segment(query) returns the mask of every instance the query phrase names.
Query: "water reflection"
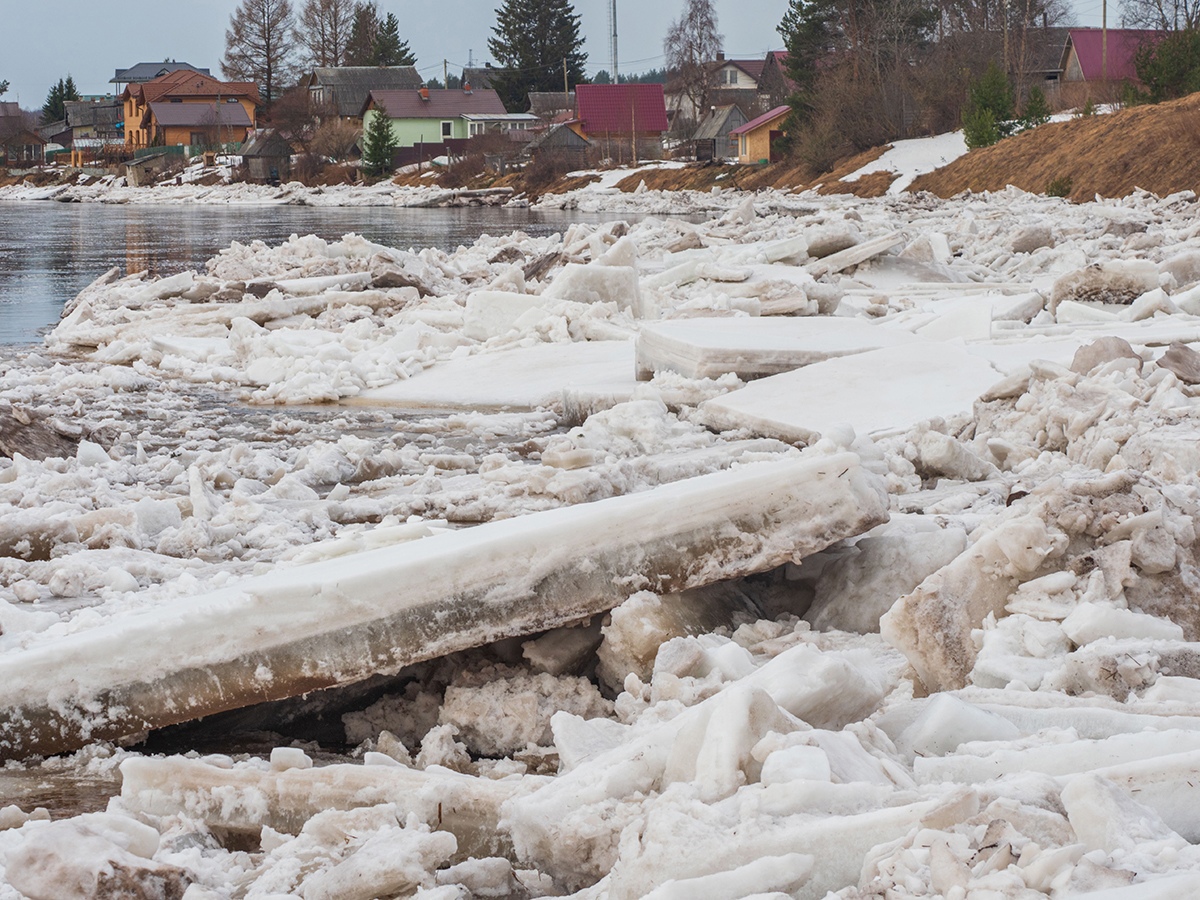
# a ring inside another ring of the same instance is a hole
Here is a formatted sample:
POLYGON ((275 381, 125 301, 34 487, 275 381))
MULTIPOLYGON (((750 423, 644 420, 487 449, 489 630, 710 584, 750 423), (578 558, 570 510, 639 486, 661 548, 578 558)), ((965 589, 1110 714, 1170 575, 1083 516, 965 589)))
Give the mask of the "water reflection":
POLYGON ((63 304, 94 279, 116 265, 123 273, 148 271, 161 276, 191 268, 202 269, 205 261, 235 240, 244 243, 257 239, 276 245, 294 234, 313 233, 332 241, 351 231, 384 245, 406 248, 436 247, 447 250, 475 241, 482 234, 506 234, 518 229, 536 237, 561 231, 574 222, 602 222, 615 216, 567 211, 479 208, 457 209, 399 209, 386 207, 331 209, 305 207, 127 206, 34 202, 30 203, 0 203, 0 344, 30 343, 58 320, 63 304))

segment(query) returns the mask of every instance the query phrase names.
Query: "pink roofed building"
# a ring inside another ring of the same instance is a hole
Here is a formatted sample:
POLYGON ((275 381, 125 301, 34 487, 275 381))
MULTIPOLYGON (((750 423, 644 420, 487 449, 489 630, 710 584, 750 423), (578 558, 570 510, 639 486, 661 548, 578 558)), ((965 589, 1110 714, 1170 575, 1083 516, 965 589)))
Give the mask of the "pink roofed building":
POLYGON ((1105 82, 1136 81, 1137 77, 1134 64, 1136 52, 1144 43, 1157 41, 1165 35, 1161 32, 1150 30, 1118 29, 1108 29, 1106 38, 1103 30, 1096 28, 1071 28, 1069 32, 1062 60, 1062 81, 1067 82, 1105 82))
POLYGON ((618 162, 662 157, 662 139, 669 128, 662 84, 581 84, 576 86, 576 120, 568 126, 582 137, 599 146, 606 156, 618 162))

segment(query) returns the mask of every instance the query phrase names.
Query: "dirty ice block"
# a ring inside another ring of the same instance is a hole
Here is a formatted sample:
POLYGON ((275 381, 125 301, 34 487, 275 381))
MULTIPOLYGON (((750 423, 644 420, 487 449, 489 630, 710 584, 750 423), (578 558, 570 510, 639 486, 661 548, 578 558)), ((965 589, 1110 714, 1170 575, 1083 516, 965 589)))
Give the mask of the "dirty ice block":
POLYGON ((882 480, 864 470, 856 453, 835 453, 759 463, 665 485, 648 491, 529 515, 274 572, 215 591, 0 656, 0 757, 62 752, 99 739, 117 738, 218 712, 343 684, 507 637, 529 634, 579 620, 614 607, 639 590, 673 592, 762 571, 799 559, 887 520, 887 502, 882 480))
POLYGON ((813 316, 793 318, 762 317, 700 318, 662 321, 644 325, 636 341, 638 379, 648 380, 659 369, 673 370, 690 378, 715 378, 732 371, 742 379, 774 375, 833 358, 920 341, 914 334, 897 329, 883 328, 861 319, 813 316))

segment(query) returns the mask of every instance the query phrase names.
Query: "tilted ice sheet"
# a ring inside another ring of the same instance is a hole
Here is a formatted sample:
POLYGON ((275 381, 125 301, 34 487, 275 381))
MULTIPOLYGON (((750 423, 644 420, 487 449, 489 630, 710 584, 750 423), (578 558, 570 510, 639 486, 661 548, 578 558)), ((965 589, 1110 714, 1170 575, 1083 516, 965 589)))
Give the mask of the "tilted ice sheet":
POLYGON ((808 442, 836 427, 849 426, 862 435, 901 430, 928 418, 952 416, 969 410, 977 397, 1003 377, 993 366, 955 344, 916 343, 821 362, 792 372, 761 379, 733 393, 706 401, 699 412, 708 426, 720 429, 744 428, 784 440, 808 442))

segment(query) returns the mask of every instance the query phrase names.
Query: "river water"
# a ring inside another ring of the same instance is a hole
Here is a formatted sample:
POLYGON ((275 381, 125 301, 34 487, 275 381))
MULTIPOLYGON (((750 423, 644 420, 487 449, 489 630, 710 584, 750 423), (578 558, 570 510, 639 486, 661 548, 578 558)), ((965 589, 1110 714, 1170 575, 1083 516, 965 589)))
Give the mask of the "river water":
POLYGON ((0 345, 30 344, 57 321, 64 304, 95 278, 115 266, 124 274, 145 271, 164 276, 188 269, 202 269, 206 261, 234 241, 280 243, 293 234, 314 234, 331 241, 353 231, 378 243, 403 249, 433 247, 448 250, 472 243, 482 234, 505 234, 519 230, 536 237, 559 232, 575 222, 600 222, 613 216, 572 211, 491 208, 413 209, 383 207, 325 208, 290 206, 246 207, 187 205, 128 205, 72 204, 43 201, 0 203, 0 345))

